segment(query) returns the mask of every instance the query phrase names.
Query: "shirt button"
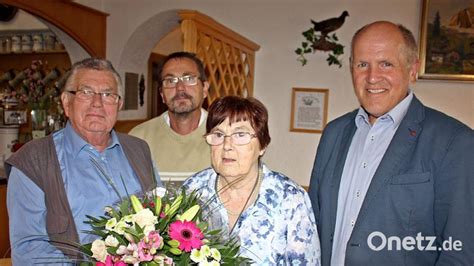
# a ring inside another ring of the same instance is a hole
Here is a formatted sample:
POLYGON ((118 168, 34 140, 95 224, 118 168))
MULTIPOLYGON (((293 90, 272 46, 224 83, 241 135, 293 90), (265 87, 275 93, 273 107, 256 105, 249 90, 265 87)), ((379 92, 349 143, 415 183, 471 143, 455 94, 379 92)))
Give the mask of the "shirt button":
POLYGON ((360 196, 360 191, 358 191, 360 190, 356 191, 356 197, 359 198, 360 196))
POLYGON ((351 226, 354 227, 355 223, 355 221, 353 220, 351 220, 351 226))
POLYGON ((367 162, 363 162, 362 164, 363 168, 367 168, 368 164, 367 162))
POLYGON ((373 134, 370 139, 372 141, 376 140, 375 139, 375 136, 373 134))

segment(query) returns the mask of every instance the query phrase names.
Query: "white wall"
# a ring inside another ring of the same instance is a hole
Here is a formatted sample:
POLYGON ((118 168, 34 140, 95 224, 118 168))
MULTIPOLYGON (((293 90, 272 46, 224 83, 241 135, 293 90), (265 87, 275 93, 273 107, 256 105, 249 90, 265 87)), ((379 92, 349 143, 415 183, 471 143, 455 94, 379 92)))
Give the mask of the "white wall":
MULTIPOLYGON (((260 45, 256 58, 255 94, 268 108, 270 115, 270 130, 272 141, 264 159, 273 169, 284 173, 304 185, 308 184, 314 158, 320 134, 294 133, 289 131, 291 87, 329 88, 329 121, 357 107, 357 102, 352 90, 352 84, 348 69, 349 45, 352 34, 360 27, 375 20, 388 20, 404 24, 418 37, 421 17, 421 1, 407 0, 356 0, 352 1, 340 0, 262 0, 258 1, 246 0, 203 0, 199 1, 185 0, 168 1, 164 0, 109 0, 95 1, 79 0, 79 2, 108 13, 107 56, 113 63, 118 64, 125 45, 136 28, 155 14, 171 9, 192 9, 197 10, 211 17, 260 45), (336 31, 341 43, 346 46, 342 68, 328 67, 325 61, 326 54, 319 53, 308 56, 309 62, 304 68, 296 60, 296 56, 293 51, 300 45, 302 38, 301 33, 310 27, 310 19, 321 20, 340 15, 345 9, 350 14, 342 28, 336 31)), ((474 126, 474 83, 467 83, 423 80, 418 82, 414 88, 415 94, 427 105, 445 112, 472 127, 474 126)), ((121 117, 134 118, 139 112, 129 113, 121 117)), ((142 68, 146 71, 146 61, 142 68)))

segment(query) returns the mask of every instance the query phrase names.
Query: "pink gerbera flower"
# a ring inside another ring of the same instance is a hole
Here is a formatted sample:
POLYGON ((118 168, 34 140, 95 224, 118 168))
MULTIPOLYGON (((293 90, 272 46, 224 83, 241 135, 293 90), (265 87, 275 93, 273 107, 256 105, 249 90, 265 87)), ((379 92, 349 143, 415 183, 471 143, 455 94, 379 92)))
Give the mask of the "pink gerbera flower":
POLYGON ((126 266, 125 262, 121 261, 120 258, 121 257, 113 257, 109 255, 107 255, 105 263, 101 262, 96 262, 95 266, 126 266))
POLYGON ((189 252, 194 248, 199 249, 202 245, 202 240, 204 236, 201 231, 194 222, 190 221, 178 221, 171 223, 169 229, 169 234, 171 239, 179 241, 180 245, 179 244, 179 249, 184 251, 189 252))

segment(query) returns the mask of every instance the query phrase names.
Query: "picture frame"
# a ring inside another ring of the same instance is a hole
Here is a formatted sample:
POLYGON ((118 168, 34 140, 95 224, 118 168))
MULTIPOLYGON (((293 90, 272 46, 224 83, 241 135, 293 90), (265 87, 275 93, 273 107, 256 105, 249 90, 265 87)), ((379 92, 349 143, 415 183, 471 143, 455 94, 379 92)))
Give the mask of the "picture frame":
POLYGON ((436 0, 423 0, 421 25, 420 44, 420 64, 419 79, 426 79, 452 80, 461 81, 474 81, 474 25, 471 24, 474 19, 474 0, 458 0, 454 1, 436 0))
POLYGON ((290 131, 294 132, 317 133, 322 133, 323 130, 327 123, 329 89, 311 88, 292 88, 291 108, 290 131))
POLYGON ((25 110, 8 110, 4 109, 3 117, 3 121, 4 125, 16 125, 25 124, 27 121, 27 111, 25 110))

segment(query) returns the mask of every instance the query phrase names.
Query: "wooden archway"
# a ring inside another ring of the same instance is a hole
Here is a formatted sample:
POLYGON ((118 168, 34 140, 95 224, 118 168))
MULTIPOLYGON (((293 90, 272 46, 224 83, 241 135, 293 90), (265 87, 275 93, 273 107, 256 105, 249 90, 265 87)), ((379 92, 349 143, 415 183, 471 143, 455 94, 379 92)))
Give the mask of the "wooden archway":
POLYGON ((106 56, 106 19, 108 14, 99 11, 76 3, 71 1, 61 0, 45 0, 41 1, 21 0, 0 0, 0 3, 17 7, 47 21, 65 32, 87 51, 91 56, 105 58, 106 56))

